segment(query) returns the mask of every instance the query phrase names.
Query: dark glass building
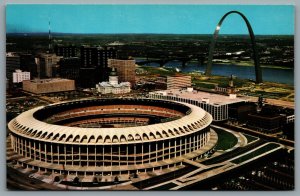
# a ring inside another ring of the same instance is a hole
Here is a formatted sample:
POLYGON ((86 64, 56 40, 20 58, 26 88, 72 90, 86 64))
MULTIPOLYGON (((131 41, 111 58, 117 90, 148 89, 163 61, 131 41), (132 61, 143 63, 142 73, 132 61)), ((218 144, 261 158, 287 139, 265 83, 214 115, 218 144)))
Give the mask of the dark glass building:
POLYGON ((80 73, 80 81, 81 79, 80 85, 85 84, 81 87, 95 87, 95 84, 102 81, 107 81, 108 79, 108 75, 109 71, 108 66, 108 59, 116 58, 117 56, 117 51, 112 47, 104 47, 106 48, 99 47, 81 46, 80 50, 81 60, 81 67, 80 71, 82 71, 82 73, 80 73), (83 75, 88 74, 90 75, 85 76, 83 75), (91 70, 93 70, 93 73, 91 73, 91 70), (86 81, 89 80, 91 81, 86 81))
POLYGON ((35 62, 35 57, 31 54, 20 54, 20 67, 22 71, 26 71, 30 72, 31 78, 31 79, 37 77, 37 66, 35 62))
POLYGON ((96 67, 85 67, 87 68, 81 67, 79 73, 79 83, 78 85, 83 88, 88 88, 95 87, 97 82, 97 80, 96 67))
POLYGON ((69 57, 77 57, 78 55, 78 48, 75 46, 68 46, 60 45, 56 45, 54 49, 55 50, 55 54, 58 56, 69 57))
POLYGON ((12 83, 13 76, 13 72, 17 69, 20 69, 20 56, 17 54, 13 54, 11 55, 7 55, 6 58, 6 76, 10 83, 12 83))
POLYGON ((80 58, 76 57, 70 57, 68 58, 64 58, 60 60, 59 65, 59 76, 63 78, 71 79, 75 80, 76 87, 77 86, 79 85, 80 73, 80 67, 81 63, 80 58))

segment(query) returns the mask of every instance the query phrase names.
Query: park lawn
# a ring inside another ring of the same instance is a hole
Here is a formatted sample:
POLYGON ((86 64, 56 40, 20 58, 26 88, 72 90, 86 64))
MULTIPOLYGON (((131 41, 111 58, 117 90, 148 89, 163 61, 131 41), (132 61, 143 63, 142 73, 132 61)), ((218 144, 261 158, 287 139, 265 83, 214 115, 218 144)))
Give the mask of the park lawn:
POLYGON ((238 140, 233 134, 226 131, 225 131, 218 129, 214 129, 218 135, 218 140, 217 144, 215 148, 217 150, 222 150, 224 151, 233 147, 237 144, 238 140))

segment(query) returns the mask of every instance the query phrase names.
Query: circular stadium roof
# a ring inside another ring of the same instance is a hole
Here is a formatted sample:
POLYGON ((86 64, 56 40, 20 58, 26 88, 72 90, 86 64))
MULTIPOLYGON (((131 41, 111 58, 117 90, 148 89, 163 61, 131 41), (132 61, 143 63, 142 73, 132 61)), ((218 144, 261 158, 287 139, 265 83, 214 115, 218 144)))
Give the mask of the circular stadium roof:
POLYGON ((104 99, 98 100, 87 100, 68 102, 58 104, 54 104, 47 106, 43 106, 32 109, 21 114, 11 121, 8 125, 10 130, 14 133, 25 137, 47 142, 62 143, 69 143, 89 145, 95 145, 99 144, 104 145, 110 145, 116 143, 122 144, 133 143, 148 142, 184 136, 201 130, 210 125, 212 121, 211 115, 202 109, 196 106, 190 104, 171 101, 148 99, 114 99, 115 104, 130 104, 134 105, 138 104, 151 105, 155 104, 162 108, 168 107, 172 107, 185 113, 183 116, 171 121, 143 126, 133 127, 111 128, 91 128, 71 127, 47 123, 44 119, 54 114, 59 110, 64 110, 67 108, 77 108, 84 107, 87 105, 100 104, 104 105, 108 103, 111 104, 112 100, 106 101, 104 99))

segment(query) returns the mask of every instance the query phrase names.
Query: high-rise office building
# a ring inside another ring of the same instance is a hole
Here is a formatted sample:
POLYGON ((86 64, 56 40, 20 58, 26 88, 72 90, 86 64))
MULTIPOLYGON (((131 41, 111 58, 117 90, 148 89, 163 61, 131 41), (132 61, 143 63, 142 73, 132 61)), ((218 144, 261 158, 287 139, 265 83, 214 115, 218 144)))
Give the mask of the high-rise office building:
POLYGON ((70 57, 69 58, 65 58, 61 59, 58 63, 59 65, 59 70, 58 72, 60 77, 64 78, 71 79, 75 80, 76 85, 80 84, 79 83, 80 62, 80 58, 76 57, 70 57))
POLYGON ((56 76, 52 73, 53 71, 53 67, 56 67, 61 58, 61 57, 58 56, 54 54, 50 54, 44 53, 45 54, 41 54, 40 59, 40 66, 39 70, 40 72, 40 78, 51 78, 56 76))
POLYGON ((9 82, 12 82, 13 78, 13 72, 15 72, 15 70, 20 69, 20 56, 18 54, 14 53, 7 53, 6 56, 6 76, 9 82))
POLYGON ((54 49, 55 53, 57 56, 70 57, 77 57, 78 55, 78 49, 77 47, 72 45, 70 46, 60 45, 56 45, 54 49))
POLYGON ((127 60, 113 59, 109 59, 108 62, 108 67, 115 68, 117 69, 117 73, 120 82, 130 82, 132 86, 133 85, 135 84, 135 60, 127 60))
POLYGON ((116 58, 117 54, 116 50, 112 47, 104 47, 106 48, 98 47, 82 46, 80 49, 82 67, 99 67, 106 68, 108 64, 108 59, 116 58))
POLYGON ((97 82, 98 75, 96 73, 96 68, 94 67, 81 67, 79 71, 79 83, 78 85, 82 88, 90 88, 95 87, 95 84, 99 82, 97 82))
POLYGON ((96 67, 97 63, 97 47, 81 46, 80 51, 81 63, 81 67, 96 67))
POLYGON ((35 62, 35 58, 34 55, 25 53, 24 54, 20 54, 20 68, 21 70, 30 72, 31 79, 32 78, 38 77, 37 76, 37 66, 35 62))
POLYGON ((84 84, 85 88, 86 87, 94 87, 97 82, 109 80, 108 79, 109 72, 108 65, 108 59, 116 58, 117 54, 117 51, 112 47, 104 47, 106 48, 98 47, 83 46, 80 48, 81 60, 81 66, 80 71, 83 73, 80 73, 80 80, 81 80, 80 84, 84 84), (90 73, 87 77, 85 74, 87 74, 90 73), (92 84, 89 86, 87 86, 87 84, 92 84), (90 80, 91 81, 86 81, 86 80, 90 80), (93 69, 93 73, 90 72, 92 72, 93 69))

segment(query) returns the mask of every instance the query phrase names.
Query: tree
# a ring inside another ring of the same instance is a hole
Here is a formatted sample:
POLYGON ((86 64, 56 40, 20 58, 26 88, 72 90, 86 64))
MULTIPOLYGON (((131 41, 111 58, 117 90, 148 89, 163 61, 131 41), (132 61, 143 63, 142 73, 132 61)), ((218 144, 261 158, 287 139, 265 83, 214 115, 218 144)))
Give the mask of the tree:
POLYGON ((73 179, 73 183, 77 184, 79 182, 79 178, 77 176, 73 179))
POLYGON ((59 182, 60 181, 60 177, 59 176, 55 176, 54 181, 55 182, 59 182))
POLYGON ((117 176, 115 176, 114 181, 116 183, 120 182, 119 181, 119 177, 117 176))
POLYGON ((98 183, 98 181, 97 177, 94 177, 93 179, 93 183, 98 183))

